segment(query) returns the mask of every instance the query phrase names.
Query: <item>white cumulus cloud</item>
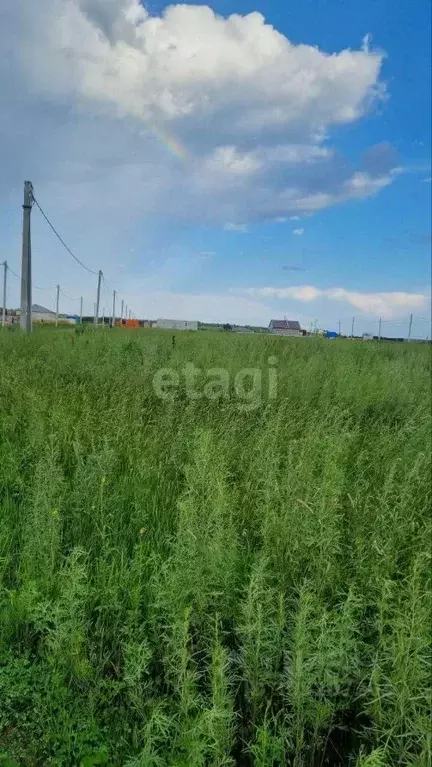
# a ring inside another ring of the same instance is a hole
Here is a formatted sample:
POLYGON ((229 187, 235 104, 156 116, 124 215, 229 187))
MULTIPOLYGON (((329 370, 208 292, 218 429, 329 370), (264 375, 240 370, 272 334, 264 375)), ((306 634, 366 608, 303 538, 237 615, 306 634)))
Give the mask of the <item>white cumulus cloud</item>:
POLYGON ((225 132, 252 136, 259 128, 265 132, 279 127, 282 133, 305 137, 304 128, 311 136, 319 133, 329 124, 351 122, 363 114, 371 99, 383 94, 378 80, 383 54, 364 48, 357 51, 345 50, 333 55, 324 54, 312 46, 294 45, 275 30, 258 11, 245 16, 234 14, 227 18, 218 17, 209 6, 172 5, 160 16, 150 15, 137 0, 42 0, 32 13, 26 0, 18 0, 17 4, 37 33, 27 56, 27 65, 37 86, 51 94, 64 95, 65 91, 110 104, 117 110, 148 120, 179 121, 217 119, 217 127, 225 132), (51 64, 57 65, 53 73, 51 64))
POLYGON ((431 298, 425 293, 393 292, 358 292, 339 287, 322 289, 311 285, 302 286, 249 288, 238 291, 254 298, 292 299, 303 302, 311 302, 321 298, 333 301, 344 302, 364 314, 388 318, 406 315, 406 312, 426 309, 431 298))
POLYGON ((328 206, 373 195, 393 180, 395 161, 384 144, 355 168, 328 143, 332 128, 354 122, 366 116, 387 94, 379 77, 384 53, 372 48, 368 37, 357 50, 346 49, 328 54, 311 45, 294 44, 267 22, 260 12, 222 17, 205 5, 171 5, 159 15, 151 14, 136 0, 14 0, 3 14, 0 39, 4 60, 1 77, 3 130, 1 191, 6 195, 12 177, 22 170, 9 159, 20 154, 19 162, 58 195, 61 186, 68 205, 86 208, 94 197, 111 207, 106 198, 115 199, 118 218, 143 215, 217 222, 275 220, 314 212, 328 206))

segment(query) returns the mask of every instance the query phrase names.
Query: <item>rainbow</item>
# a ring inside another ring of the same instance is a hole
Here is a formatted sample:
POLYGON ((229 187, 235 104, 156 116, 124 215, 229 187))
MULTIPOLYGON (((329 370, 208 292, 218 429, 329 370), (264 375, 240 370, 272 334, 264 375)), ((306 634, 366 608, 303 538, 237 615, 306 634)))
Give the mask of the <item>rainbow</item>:
POLYGON ((187 160, 189 156, 189 152, 183 144, 171 134, 162 127, 153 125, 149 127, 151 131, 164 147, 175 157, 183 161, 187 160))

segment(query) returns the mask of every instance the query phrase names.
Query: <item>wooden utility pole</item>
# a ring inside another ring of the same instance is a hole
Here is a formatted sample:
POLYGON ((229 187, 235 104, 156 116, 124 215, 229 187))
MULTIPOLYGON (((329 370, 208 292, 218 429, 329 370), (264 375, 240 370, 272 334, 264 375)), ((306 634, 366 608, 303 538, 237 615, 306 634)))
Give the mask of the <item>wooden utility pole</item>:
POLYGON ((7 290, 7 273, 8 265, 6 260, 3 264, 4 269, 3 280, 3 297, 2 320, 2 326, 5 327, 6 321, 6 312, 7 290))
POLYGON ((31 269, 31 212, 33 201, 33 187, 30 181, 25 181, 24 186, 23 221, 22 250, 21 281, 21 305, 20 326, 23 331, 27 332, 31 332, 32 328, 32 308, 31 269))
POLYGON ((82 324, 83 310, 83 298, 81 295, 80 302, 80 324, 82 324))
POLYGON ((379 321, 379 327, 378 336, 378 340, 381 340, 381 335, 382 323, 382 319, 380 316, 379 321))
POLYGON ((339 319, 338 324, 338 334, 340 338, 341 335, 341 322, 339 319))
POLYGON ((120 320, 121 324, 122 324, 124 309, 124 301, 122 298, 121 303, 121 311, 120 320))
POLYGON ((352 318, 352 323, 351 338, 354 338, 354 329, 355 321, 355 317, 352 318))
POLYGON ((411 339, 412 325, 413 319, 413 315, 411 312, 409 320, 408 339, 409 342, 411 339))

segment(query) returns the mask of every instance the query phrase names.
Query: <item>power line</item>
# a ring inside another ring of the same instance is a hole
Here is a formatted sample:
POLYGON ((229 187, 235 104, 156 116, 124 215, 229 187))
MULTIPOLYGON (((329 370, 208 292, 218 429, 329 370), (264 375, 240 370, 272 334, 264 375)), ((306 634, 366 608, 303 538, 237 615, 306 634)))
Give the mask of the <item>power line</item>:
POLYGON ((70 297, 70 296, 66 294, 61 290, 60 292, 62 296, 69 300, 74 301, 76 301, 81 300, 77 297, 70 297))
POLYGON ((8 264, 8 272, 9 272, 15 277, 19 280, 21 279, 10 267, 8 264))
MULTIPOLYGON (((32 283, 32 288, 38 290, 42 292, 49 292, 50 289, 38 287, 38 286, 32 283)), ((8 264, 8 272, 9 272, 16 278, 20 281, 21 281, 21 277, 12 270, 8 264)))
POLYGON ((48 224, 63 246, 79 265, 83 267, 87 271, 92 274, 98 275, 98 271, 95 271, 86 266, 74 253, 66 244, 53 225, 39 204, 36 198, 33 195, 33 200, 36 205, 44 218, 48 224))

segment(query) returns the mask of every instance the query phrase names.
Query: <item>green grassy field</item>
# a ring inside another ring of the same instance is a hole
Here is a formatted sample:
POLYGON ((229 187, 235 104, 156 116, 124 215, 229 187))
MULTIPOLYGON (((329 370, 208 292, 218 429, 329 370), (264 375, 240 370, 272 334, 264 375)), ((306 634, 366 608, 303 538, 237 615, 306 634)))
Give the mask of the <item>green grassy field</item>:
POLYGON ((226 333, 178 333, 174 347, 170 332, 109 330, 78 335, 73 331, 0 334, 0 765, 30 765, 156 767, 350 765, 369 767, 431 764, 430 709, 430 572, 431 568, 429 351, 425 346, 243 336, 226 333), (157 397, 152 378, 162 366, 181 371, 188 362, 203 368, 224 368, 230 376, 230 394, 218 400, 204 396, 204 380, 198 381, 195 399, 189 396, 182 372, 172 400, 157 397), (264 371, 261 398, 245 404, 233 387, 235 373, 250 366, 264 371), (277 359, 278 396, 268 397, 268 357, 277 359))

